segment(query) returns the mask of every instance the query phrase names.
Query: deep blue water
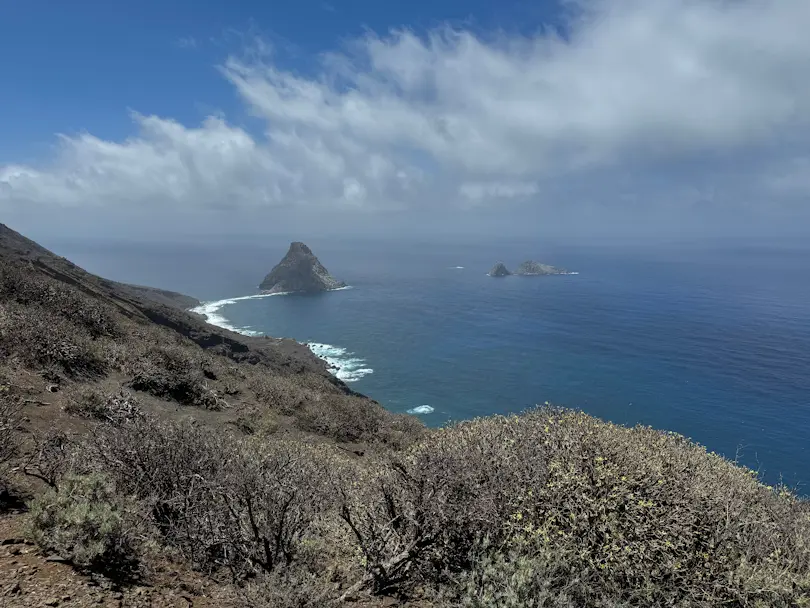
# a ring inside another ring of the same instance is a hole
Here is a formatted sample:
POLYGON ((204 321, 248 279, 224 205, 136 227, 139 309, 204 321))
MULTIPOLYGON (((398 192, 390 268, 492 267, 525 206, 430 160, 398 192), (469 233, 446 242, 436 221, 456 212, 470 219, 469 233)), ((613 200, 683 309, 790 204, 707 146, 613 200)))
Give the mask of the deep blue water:
MULTIPOLYGON (((810 494, 810 248, 784 243, 699 243, 663 245, 497 243, 456 243, 308 242, 332 274, 350 284, 353 288, 311 297, 281 296, 241 300, 217 310, 232 326, 329 345, 320 350, 338 358, 353 388, 369 395, 398 413, 427 404, 434 410, 422 418, 431 425, 477 416, 517 411, 544 401, 580 408, 591 414, 622 423, 642 423, 679 432, 762 472, 770 483, 780 479, 810 494), (514 267, 528 257, 580 272, 575 276, 489 278, 485 273, 499 259, 514 267)), ((286 251, 287 241, 264 245, 63 245, 55 249, 90 270, 111 278, 178 290, 209 301, 255 294, 257 284, 286 251)))

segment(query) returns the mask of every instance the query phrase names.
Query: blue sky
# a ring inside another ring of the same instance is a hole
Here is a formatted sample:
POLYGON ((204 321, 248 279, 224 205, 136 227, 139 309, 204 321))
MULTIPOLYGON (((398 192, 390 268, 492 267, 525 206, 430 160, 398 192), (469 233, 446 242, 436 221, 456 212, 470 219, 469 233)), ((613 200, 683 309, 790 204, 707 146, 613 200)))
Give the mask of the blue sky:
POLYGON ((370 30, 380 32, 405 26, 423 32, 448 22, 486 33, 495 30, 530 31, 542 24, 553 23, 559 11, 553 2, 465 0, 379 2, 367 0, 273 2, 257 0, 234 2, 206 0, 145 0, 137 2, 30 0, 2 3, 0 56, 18 59, 4 64, 5 95, 0 96, 0 161, 37 160, 53 142, 53 134, 90 130, 100 137, 121 139, 133 131, 127 108, 147 114, 170 116, 182 122, 196 123, 214 110, 237 118, 243 110, 231 87, 216 74, 215 66, 230 53, 241 53, 252 36, 261 36, 291 70, 310 72, 320 53, 330 51, 370 30))
POLYGON ((175 2, 29 1, 0 3, 0 51, 4 60, 0 108, 0 213, 18 226, 62 229, 68 222, 89 230, 159 232, 155 214, 191 233, 272 225, 286 229, 357 230, 499 229, 561 231, 714 232, 802 232, 810 222, 810 146, 806 143, 810 118, 810 4, 804 0, 569 0, 565 2, 418 1, 175 2))

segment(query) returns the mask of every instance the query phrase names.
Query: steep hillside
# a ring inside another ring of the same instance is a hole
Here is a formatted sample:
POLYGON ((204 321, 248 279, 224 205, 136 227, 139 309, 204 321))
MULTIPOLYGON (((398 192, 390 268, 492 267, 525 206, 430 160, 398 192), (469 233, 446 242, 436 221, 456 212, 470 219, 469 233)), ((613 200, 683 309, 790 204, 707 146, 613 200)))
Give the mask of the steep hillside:
POLYGON ((352 602, 357 606, 489 607, 806 606, 810 597, 810 506, 787 489, 764 486, 755 474, 675 434, 642 427, 627 429, 575 412, 545 406, 518 416, 484 418, 429 432, 414 417, 394 415, 366 397, 353 393, 305 348, 289 340, 245 337, 213 327, 182 309, 194 301, 178 294, 112 282, 90 274, 0 225, 0 606, 225 606, 245 608, 318 608, 352 602))

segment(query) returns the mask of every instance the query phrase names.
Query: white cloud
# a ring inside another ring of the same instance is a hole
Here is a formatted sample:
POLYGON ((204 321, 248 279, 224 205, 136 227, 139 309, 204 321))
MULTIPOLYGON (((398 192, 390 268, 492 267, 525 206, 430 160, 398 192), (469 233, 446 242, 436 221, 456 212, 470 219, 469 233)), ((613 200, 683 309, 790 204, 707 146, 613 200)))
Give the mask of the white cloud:
POLYGON ((513 198, 526 197, 540 192, 537 184, 528 182, 466 182, 460 186, 459 191, 461 195, 473 201, 478 201, 499 198, 513 198))
POLYGON ((0 202, 52 203, 65 205, 324 206, 363 208, 484 204, 536 196, 545 180, 586 180, 615 168, 625 174, 633 167, 666 172, 674 163, 693 162, 705 155, 729 162, 738 156, 772 163, 774 151, 810 127, 810 35, 810 3, 805 0, 580 0, 563 36, 546 30, 532 37, 498 35, 488 40, 463 30, 440 28, 422 37, 405 30, 355 41, 348 52, 325 55, 321 73, 306 75, 288 71, 265 55, 249 60, 229 57, 219 69, 253 114, 265 121, 264 133, 250 133, 214 117, 193 128, 165 118, 135 115, 136 135, 118 143, 89 135, 62 136, 52 164, 0 167, 0 202))

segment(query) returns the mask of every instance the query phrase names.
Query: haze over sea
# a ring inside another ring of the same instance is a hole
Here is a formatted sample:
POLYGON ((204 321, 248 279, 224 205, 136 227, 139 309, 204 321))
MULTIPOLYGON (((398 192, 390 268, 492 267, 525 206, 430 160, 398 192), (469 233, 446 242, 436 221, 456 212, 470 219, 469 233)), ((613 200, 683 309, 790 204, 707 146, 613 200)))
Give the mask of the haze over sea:
POLYGON ((486 242, 418 242, 310 240, 300 234, 330 272, 353 288, 310 297, 284 296, 244 299, 225 304, 221 300, 256 294, 259 281, 283 255, 291 239, 165 245, 90 243, 52 243, 53 249, 91 271, 113 279, 182 291, 207 302, 214 320, 234 328, 320 344, 313 349, 341 366, 339 376, 397 413, 416 409, 428 425, 498 413, 515 412, 545 401, 578 408, 600 417, 627 424, 641 423, 680 433, 762 472, 770 484, 781 480, 808 494, 810 471, 810 247, 799 242, 734 240, 662 244, 603 243, 571 244, 534 241, 486 242), (485 274, 497 260, 513 268, 525 259, 533 259, 581 273, 571 276, 490 278, 485 274))

